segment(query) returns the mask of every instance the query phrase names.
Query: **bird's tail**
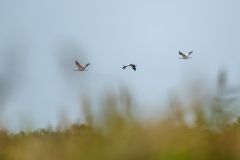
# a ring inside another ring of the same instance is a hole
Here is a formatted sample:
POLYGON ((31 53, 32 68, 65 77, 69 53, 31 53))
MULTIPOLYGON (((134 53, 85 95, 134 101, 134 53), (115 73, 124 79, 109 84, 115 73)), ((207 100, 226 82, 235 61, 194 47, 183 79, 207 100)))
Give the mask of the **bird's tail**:
POLYGON ((127 66, 123 66, 122 69, 125 69, 126 67, 127 66))

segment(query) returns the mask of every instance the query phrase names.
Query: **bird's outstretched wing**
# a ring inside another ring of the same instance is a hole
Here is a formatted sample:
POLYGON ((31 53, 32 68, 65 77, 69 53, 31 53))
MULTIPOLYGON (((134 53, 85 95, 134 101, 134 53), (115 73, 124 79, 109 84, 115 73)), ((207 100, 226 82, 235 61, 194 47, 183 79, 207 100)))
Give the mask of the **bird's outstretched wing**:
POLYGON ((189 55, 194 52, 192 51, 187 54, 189 55))
POLYGON ((179 51, 179 54, 183 56, 183 57, 187 57, 187 56, 179 51))
POLYGON ((135 65, 131 65, 133 70, 137 71, 136 70, 136 66, 135 65))
POLYGON ((125 69, 126 67, 130 66, 130 64, 126 64, 124 65, 123 65, 122 69, 125 69))
POLYGON ((89 65, 91 64, 89 63, 87 63, 84 68, 85 68, 89 65))
POLYGON ((77 65, 79 69, 83 69, 83 67, 79 64, 77 60, 76 61, 76 65, 77 65))
POLYGON ((125 65, 123 65, 122 69, 124 69, 128 66, 125 65))

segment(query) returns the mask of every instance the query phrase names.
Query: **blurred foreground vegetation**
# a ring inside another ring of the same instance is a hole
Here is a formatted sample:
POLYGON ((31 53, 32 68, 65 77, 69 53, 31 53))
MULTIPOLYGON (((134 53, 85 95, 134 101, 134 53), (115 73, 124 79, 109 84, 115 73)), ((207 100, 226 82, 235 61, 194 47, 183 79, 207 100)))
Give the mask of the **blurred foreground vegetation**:
POLYGON ((217 94, 212 100, 205 104, 196 98, 188 109, 194 116, 193 124, 189 125, 185 118, 186 108, 184 109, 178 99, 172 100, 170 107, 172 109, 169 113, 165 114, 161 120, 157 120, 153 123, 145 122, 134 114, 134 106, 133 99, 129 92, 123 91, 118 97, 111 94, 99 105, 101 108, 97 116, 92 113, 90 101, 88 98, 82 98, 83 110, 85 114, 86 124, 74 124, 62 126, 56 129, 46 128, 48 129, 41 128, 34 131, 21 131, 18 133, 12 133, 6 130, 0 130, 0 160, 66 160, 93 160, 97 159, 106 160, 200 160, 236 160, 240 159, 240 117, 232 121, 237 114, 236 109, 239 105, 237 92, 231 92, 234 90, 226 86, 224 81, 220 74, 218 85, 218 90, 217 94))
POLYGON ((211 159, 222 160, 239 159, 240 155, 240 118, 222 132, 214 132, 197 127, 191 128, 183 124, 176 126, 173 119, 153 126, 145 127, 140 127, 136 124, 130 126, 124 122, 124 119, 119 119, 107 134, 83 124, 73 124, 67 128, 61 131, 53 131, 44 129, 40 129, 26 133, 22 131, 16 134, 11 133, 5 130, 0 131, 0 160, 17 159, 28 160, 49 159, 53 160, 70 159, 82 159, 86 160, 91 159, 130 159, 140 159, 144 160, 149 159, 155 160, 190 159, 198 160, 211 159))
MULTIPOLYGON (((88 121, 89 125, 83 124, 73 124, 54 131, 50 128, 46 129, 43 128, 27 132, 21 131, 18 133, 11 133, 6 130, 0 130, 0 160, 7 160, 15 159, 28 160, 36 160, 40 159, 51 160, 61 160, 70 159, 81 160, 96 159, 129 160, 138 159, 147 160, 174 160, 172 159, 183 160, 187 159, 202 160, 211 159, 222 160, 239 159, 240 155, 240 117, 233 123, 222 125, 221 129, 217 131, 211 130, 210 122, 203 118, 203 114, 198 109, 194 109, 196 117, 194 126, 190 126, 185 123, 183 113, 179 108, 166 118, 153 124, 144 124, 130 118, 125 114, 119 111, 117 107, 109 108, 113 105, 109 105, 115 101, 108 100, 109 106, 105 108, 101 119, 101 125, 96 127, 88 121)), ((224 122, 221 117, 218 121, 224 122)), ((91 119, 90 113, 87 118, 91 119)))

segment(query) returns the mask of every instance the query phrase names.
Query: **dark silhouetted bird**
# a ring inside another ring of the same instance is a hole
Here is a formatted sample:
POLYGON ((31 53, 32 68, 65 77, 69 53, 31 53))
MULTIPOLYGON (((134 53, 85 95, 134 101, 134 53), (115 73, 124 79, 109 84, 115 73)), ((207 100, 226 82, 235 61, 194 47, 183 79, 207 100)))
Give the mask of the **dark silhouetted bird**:
POLYGON ((129 66, 133 67, 131 68, 136 71, 136 66, 138 65, 132 64, 125 64, 127 65, 123 65, 122 69, 124 69, 129 66))

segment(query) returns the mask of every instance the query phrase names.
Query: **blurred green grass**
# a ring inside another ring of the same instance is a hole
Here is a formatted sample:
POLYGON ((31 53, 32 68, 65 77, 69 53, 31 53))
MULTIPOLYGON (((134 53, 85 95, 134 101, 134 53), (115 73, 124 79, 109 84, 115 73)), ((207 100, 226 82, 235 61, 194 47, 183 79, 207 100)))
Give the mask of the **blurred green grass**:
MULTIPOLYGON (((132 108, 131 97, 129 93, 126 98, 120 98, 124 102, 123 109, 118 105, 118 99, 110 94, 101 105, 102 110, 98 119, 100 125, 94 125, 90 102, 86 97, 83 101, 84 109, 86 114, 87 124, 74 124, 67 126, 63 129, 59 130, 45 129, 43 128, 28 132, 22 131, 18 133, 12 133, 6 130, 0 130, 0 160, 7 160, 17 159, 26 160, 36 160, 41 159, 50 160, 63 160, 67 159, 80 160, 106 159, 123 160, 131 160, 135 159, 142 160, 193 160, 203 160, 210 159, 222 160, 239 159, 240 155, 240 117, 236 122, 231 123, 223 117, 216 116, 215 120, 227 125, 221 125, 220 131, 215 131, 211 129, 212 124, 211 119, 206 119, 200 103, 193 103, 192 109, 195 116, 195 125, 190 127, 184 120, 184 112, 176 103, 174 111, 163 119, 159 120, 155 123, 143 123, 135 119, 130 115, 128 110, 132 108)), ((214 110, 212 116, 220 114, 214 110)), ((223 109, 221 114, 225 114, 223 109)))
POLYGON ((85 116, 86 124, 75 123, 70 125, 65 125, 68 123, 61 122, 58 128, 54 130, 50 128, 42 128, 32 131, 21 131, 18 133, 12 133, 6 130, 0 130, 0 160, 97 160, 179 160, 236 160, 240 159, 240 117, 233 122, 232 120, 236 114, 234 107, 239 106, 238 96, 229 93, 223 81, 218 82, 218 94, 206 105, 197 97, 186 110, 178 100, 173 98, 170 106, 171 112, 164 114, 161 120, 156 120, 152 123, 143 120, 135 114, 135 108, 134 97, 124 88, 121 90, 119 95, 112 93, 106 94, 105 99, 103 99, 99 105, 100 110, 97 115, 92 112, 91 99, 84 97, 81 99, 83 112, 85 116), (185 118, 186 111, 190 111, 194 118, 193 125, 189 125, 185 118))

